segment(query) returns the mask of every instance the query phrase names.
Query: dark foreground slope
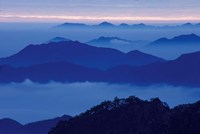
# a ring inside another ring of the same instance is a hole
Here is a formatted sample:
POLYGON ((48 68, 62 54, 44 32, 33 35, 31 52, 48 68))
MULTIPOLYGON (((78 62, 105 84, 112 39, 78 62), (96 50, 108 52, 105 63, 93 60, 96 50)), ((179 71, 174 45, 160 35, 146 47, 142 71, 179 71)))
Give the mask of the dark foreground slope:
POLYGON ((194 103, 195 104, 181 105, 176 107, 172 109, 169 108, 166 103, 161 102, 158 98, 154 99, 150 101, 144 101, 139 99, 135 97, 130 97, 126 99, 116 99, 113 101, 106 101, 97 106, 96 106, 82 114, 78 116, 67 121, 63 121, 58 123, 56 127, 49 132, 49 134, 200 134, 200 102, 194 103))
POLYGON ((56 126, 56 124, 60 121, 64 120, 68 120, 72 117, 65 115, 64 116, 55 118, 53 119, 45 120, 31 123, 24 125, 21 124, 11 119, 5 118, 7 119, 1 119, 0 122, 0 133, 3 134, 47 134, 49 130, 56 126))

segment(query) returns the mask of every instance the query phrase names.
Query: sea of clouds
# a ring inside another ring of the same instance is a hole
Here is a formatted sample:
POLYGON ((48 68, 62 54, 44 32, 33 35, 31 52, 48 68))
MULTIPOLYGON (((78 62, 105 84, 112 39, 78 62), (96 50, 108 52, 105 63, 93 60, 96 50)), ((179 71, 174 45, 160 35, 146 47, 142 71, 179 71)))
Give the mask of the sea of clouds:
POLYGON ((167 102, 170 107, 173 107, 179 104, 183 104, 192 103, 200 100, 200 88, 175 87, 168 85, 154 85, 146 87, 142 87, 128 84, 119 84, 97 83, 86 82, 82 83, 63 83, 51 82, 47 84, 42 84, 34 83, 28 80, 24 81, 26 82, 20 83, 0 84, 0 118, 8 117, 16 120, 22 123, 25 123, 45 119, 51 118, 59 116, 66 114, 73 116, 79 114, 101 102, 107 100, 113 100, 116 96, 120 98, 131 96, 136 96, 142 99, 147 100, 152 98, 159 97, 162 101, 167 102))

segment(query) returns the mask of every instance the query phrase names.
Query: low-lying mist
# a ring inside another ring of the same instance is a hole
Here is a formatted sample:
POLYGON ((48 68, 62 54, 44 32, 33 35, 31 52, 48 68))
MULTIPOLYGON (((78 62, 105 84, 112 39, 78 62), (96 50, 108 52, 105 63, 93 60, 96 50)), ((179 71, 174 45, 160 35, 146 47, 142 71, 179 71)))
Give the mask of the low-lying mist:
POLYGON ((146 87, 141 87, 133 85, 125 84, 118 84, 96 83, 87 82, 83 83, 60 83, 52 82, 48 84, 37 84, 28 80, 23 83, 19 84, 15 83, 7 84, 0 84, 0 118, 8 117, 16 120, 22 123, 25 123, 55 117, 60 116, 64 114, 72 115, 73 116, 78 114, 105 100, 113 100, 113 98, 117 96, 121 98, 131 96, 136 96, 142 99, 148 99, 158 97, 163 101, 168 103, 171 108, 179 104, 183 104, 190 103, 194 102, 200 99, 200 89, 196 88, 176 87, 168 85, 154 85, 146 87))

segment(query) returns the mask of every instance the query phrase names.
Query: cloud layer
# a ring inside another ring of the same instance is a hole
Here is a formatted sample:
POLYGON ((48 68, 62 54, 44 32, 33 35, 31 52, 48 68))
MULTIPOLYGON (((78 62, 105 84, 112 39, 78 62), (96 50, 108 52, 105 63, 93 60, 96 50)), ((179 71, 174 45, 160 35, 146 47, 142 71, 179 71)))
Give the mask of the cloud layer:
POLYGON ((167 85, 157 85, 146 87, 139 87, 137 86, 124 84, 124 85, 101 83, 92 83, 88 82, 84 83, 73 83, 69 84, 51 82, 51 83, 43 85, 32 82, 28 80, 21 84, 11 83, 13 84, 6 84, 0 85, 0 118, 9 117, 17 120, 23 123, 25 123, 43 119, 47 119, 65 114, 76 115, 80 113, 105 100, 112 100, 115 96, 122 97, 127 97, 133 95, 139 97, 143 99, 148 99, 157 97, 161 98, 161 100, 166 102, 172 107, 179 104, 188 103, 194 102, 200 99, 200 89, 193 89, 181 87, 175 87, 167 85))

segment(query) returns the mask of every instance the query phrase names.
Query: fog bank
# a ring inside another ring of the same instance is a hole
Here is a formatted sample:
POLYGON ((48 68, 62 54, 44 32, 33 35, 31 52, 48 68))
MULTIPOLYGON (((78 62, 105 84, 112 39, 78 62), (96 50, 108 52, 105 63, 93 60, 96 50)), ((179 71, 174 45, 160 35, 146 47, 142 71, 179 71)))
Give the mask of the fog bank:
POLYGON ((155 85, 146 87, 142 87, 131 85, 125 84, 121 85, 117 84, 97 83, 92 83, 88 82, 82 83, 60 83, 52 82, 48 84, 37 84, 28 80, 21 84, 14 83, 8 84, 0 84, 0 118, 4 118, 7 117, 12 118, 22 123, 24 123, 60 116, 64 114, 72 115, 76 115, 96 105, 105 100, 113 100, 114 97, 117 96, 121 98, 131 96, 136 96, 142 99, 148 99, 158 97, 163 101, 168 103, 171 108, 179 104, 191 103, 200 100, 200 89, 196 88, 175 87, 168 85, 155 85))

